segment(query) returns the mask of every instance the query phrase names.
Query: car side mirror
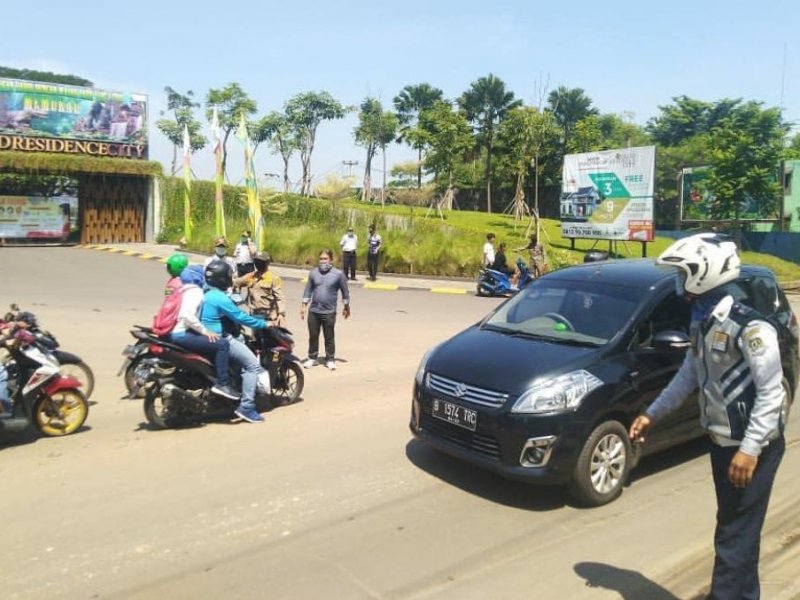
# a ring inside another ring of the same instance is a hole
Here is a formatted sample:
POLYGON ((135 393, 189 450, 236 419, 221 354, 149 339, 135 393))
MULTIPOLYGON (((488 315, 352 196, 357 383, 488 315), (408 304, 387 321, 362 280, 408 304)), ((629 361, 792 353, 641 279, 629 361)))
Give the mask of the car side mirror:
POLYGON ((674 330, 664 330, 656 334, 653 339, 653 347, 659 350, 685 350, 691 346, 691 342, 689 336, 682 331, 674 330))

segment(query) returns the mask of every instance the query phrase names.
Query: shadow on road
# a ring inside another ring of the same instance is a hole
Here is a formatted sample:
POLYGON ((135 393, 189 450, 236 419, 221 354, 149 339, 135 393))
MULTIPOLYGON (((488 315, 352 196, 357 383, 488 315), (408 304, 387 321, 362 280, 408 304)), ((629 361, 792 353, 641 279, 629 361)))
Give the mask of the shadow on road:
POLYGON ((708 453, 710 441, 705 436, 653 455, 642 458, 640 462, 631 472, 628 484, 680 465, 700 457, 708 453))
POLYGON ((543 511, 555 510, 564 506, 566 494, 562 487, 533 486, 504 479, 492 473, 474 467, 433 449, 415 440, 410 440, 406 446, 406 456, 414 465, 433 476, 464 491, 497 503, 524 510, 543 511))
POLYGON ((679 600, 679 598, 662 587, 644 576, 640 572, 595 562, 582 562, 574 565, 574 570, 578 575, 586 580, 586 586, 613 590, 619 593, 621 598, 628 600, 679 600))

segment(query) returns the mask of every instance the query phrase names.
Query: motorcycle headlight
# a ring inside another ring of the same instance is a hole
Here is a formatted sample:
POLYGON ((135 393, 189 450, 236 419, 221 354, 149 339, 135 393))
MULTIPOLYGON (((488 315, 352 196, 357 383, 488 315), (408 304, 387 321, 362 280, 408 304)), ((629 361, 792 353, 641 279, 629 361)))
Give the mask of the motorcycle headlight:
POLYGON ((579 406, 584 397, 603 383, 599 378, 584 370, 578 370, 573 372, 537 382, 524 393, 520 397, 513 406, 512 413, 522 413, 533 414, 559 412, 573 410, 579 406))

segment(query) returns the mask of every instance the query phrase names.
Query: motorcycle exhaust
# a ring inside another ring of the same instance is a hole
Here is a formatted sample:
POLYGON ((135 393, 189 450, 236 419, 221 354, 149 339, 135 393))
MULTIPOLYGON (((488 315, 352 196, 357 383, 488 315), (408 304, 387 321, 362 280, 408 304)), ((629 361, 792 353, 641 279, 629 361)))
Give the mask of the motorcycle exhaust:
POLYGON ((186 406, 199 413, 205 412, 207 408, 207 403, 202 389, 187 391, 171 383, 168 383, 161 387, 161 393, 163 398, 168 400, 181 402, 186 406))

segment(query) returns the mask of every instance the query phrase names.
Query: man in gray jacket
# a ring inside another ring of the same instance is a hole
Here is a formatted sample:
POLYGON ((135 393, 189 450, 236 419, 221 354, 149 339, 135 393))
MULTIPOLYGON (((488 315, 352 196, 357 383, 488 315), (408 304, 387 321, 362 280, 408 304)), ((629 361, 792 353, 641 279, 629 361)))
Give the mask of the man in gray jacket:
POLYGON ((679 407, 691 393, 699 388, 700 419, 712 442, 710 454, 717 501, 717 520, 715 534, 715 560, 709 599, 756 599, 760 597, 758 570, 760 539, 774 477, 784 452, 783 421, 787 401, 782 387, 783 374, 776 330, 763 316, 749 307, 736 303, 725 286, 739 277, 740 264, 735 245, 727 236, 706 233, 694 235, 678 241, 662 253, 657 263, 678 268, 678 289, 692 301, 691 347, 675 377, 643 415, 636 418, 630 428, 630 439, 642 443, 651 425, 679 407))
POLYGON ((325 338, 326 367, 331 370, 336 370, 335 355, 335 340, 334 333, 338 295, 341 291, 343 306, 342 316, 346 319, 350 317, 350 296, 346 278, 343 272, 333 266, 333 251, 326 249, 319 253, 319 265, 309 273, 300 308, 300 318, 304 320, 308 306, 309 355, 303 366, 309 368, 318 365, 318 353, 320 328, 325 338))

